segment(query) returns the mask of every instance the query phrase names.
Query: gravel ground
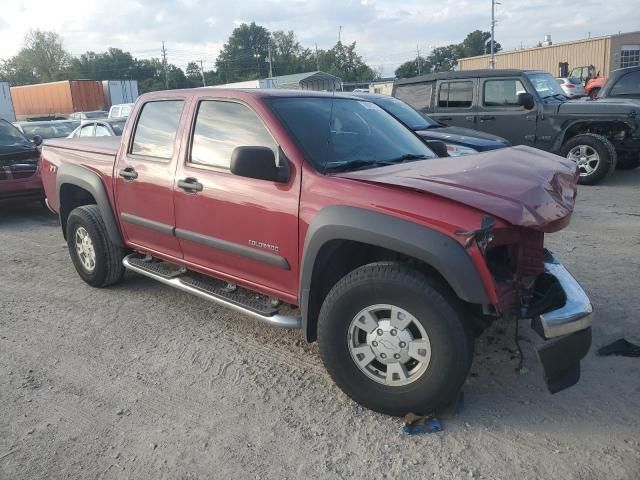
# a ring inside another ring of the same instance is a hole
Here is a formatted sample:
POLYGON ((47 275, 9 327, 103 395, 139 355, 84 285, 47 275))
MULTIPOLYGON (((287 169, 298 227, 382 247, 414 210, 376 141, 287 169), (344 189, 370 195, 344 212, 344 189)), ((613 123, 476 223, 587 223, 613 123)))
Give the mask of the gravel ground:
MULTIPOLYGON (((0 421, 0 479, 81 478, 187 479, 198 478, 342 478, 629 479, 640 479, 640 358, 596 357, 593 350, 584 361, 582 379, 575 387, 553 396, 546 391, 533 349, 537 336, 523 327, 526 374, 515 374, 513 325, 497 323, 479 339, 472 373, 464 389, 466 405, 462 413, 444 422, 444 432, 411 438, 401 433, 402 421, 362 409, 340 392, 324 371, 315 345, 306 345, 299 332, 273 329, 132 273, 117 287, 99 290, 87 286, 76 276, 55 218, 34 207, 0 211, 0 421)), ((635 304, 640 285, 640 170, 630 172, 618 172, 598 187, 582 187, 572 224, 546 242, 588 290, 597 313, 594 331, 595 348, 621 337, 640 344, 640 333, 635 304)))

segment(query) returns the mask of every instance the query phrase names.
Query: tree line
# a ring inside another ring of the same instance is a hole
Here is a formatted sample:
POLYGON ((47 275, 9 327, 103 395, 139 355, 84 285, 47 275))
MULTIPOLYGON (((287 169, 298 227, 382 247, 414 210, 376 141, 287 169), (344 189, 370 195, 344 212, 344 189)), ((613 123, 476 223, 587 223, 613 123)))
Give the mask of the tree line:
MULTIPOLYGON (((479 30, 475 30, 467 35, 465 39, 459 44, 451 44, 433 49, 427 57, 418 56, 413 60, 405 62, 394 71, 397 78, 408 78, 424 74, 454 70, 457 65, 458 59, 463 58, 476 56, 490 53, 491 47, 491 33, 479 30)), ((503 49, 499 43, 494 41, 494 51, 497 52, 503 49)))
MULTIPOLYGON (((214 69, 203 72, 196 60, 189 62, 184 70, 172 63, 165 64, 161 58, 137 59, 129 52, 116 48, 109 48, 103 53, 88 51, 78 56, 71 55, 63 46, 62 38, 54 32, 35 30, 26 34, 23 48, 13 57, 0 61, 0 81, 6 81, 13 85, 23 85, 71 79, 128 79, 137 80, 141 93, 169 88, 186 88, 203 85, 203 76, 207 85, 214 85, 291 74, 320 70, 337 76, 346 82, 367 82, 379 78, 381 73, 368 65, 356 51, 356 42, 345 44, 339 41, 330 49, 307 48, 298 41, 294 31, 271 31, 253 22, 242 24, 235 28, 216 59, 214 69)), ((478 30, 468 34, 463 42, 434 49, 427 57, 418 57, 401 65, 395 72, 399 79, 427 73, 452 70, 456 66, 458 58, 478 55, 488 52, 490 45, 490 33, 478 30)), ((502 47, 496 42, 494 50, 499 51, 502 47)))

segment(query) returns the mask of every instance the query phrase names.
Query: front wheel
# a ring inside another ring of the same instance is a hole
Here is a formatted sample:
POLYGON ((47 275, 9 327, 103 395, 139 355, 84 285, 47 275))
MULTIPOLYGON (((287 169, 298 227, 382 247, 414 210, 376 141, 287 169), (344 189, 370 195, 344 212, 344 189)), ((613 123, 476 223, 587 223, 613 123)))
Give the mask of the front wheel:
POLYGON ((579 172, 579 183, 589 185, 597 183, 610 173, 616 168, 617 160, 617 156, 614 145, 604 136, 590 133, 583 133, 575 136, 566 141, 561 149, 561 155, 577 164, 579 172))
POLYGON ((318 326, 318 339, 323 363, 338 386, 351 398, 366 407, 379 412, 398 416, 408 413, 425 414, 448 405, 456 399, 469 371, 473 354, 473 343, 465 330, 455 297, 422 273, 400 263, 377 263, 360 267, 343 278, 331 289, 322 306, 318 326))
POLYGON ((121 280, 124 274, 124 267, 122 263, 124 252, 122 248, 112 243, 107 233, 106 226, 96 205, 86 205, 74 209, 68 216, 66 228, 67 243, 71 258, 78 273, 85 282, 94 287, 105 287, 121 280))

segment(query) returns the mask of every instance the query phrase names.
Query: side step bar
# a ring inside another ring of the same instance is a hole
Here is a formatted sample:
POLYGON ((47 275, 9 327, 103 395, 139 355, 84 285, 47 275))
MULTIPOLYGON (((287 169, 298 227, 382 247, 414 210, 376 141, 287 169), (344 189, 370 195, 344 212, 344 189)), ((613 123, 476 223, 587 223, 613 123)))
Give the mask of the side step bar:
POLYGON ((195 287, 198 283, 187 276, 187 270, 175 272, 171 275, 164 274, 154 267, 156 264, 149 262, 149 267, 145 265, 144 256, 134 253, 123 258, 123 265, 130 270, 158 281, 162 283, 211 301, 253 318, 263 321, 273 326, 287 328, 301 328, 302 322, 300 317, 283 315, 275 311, 270 315, 264 314, 252 308, 248 305, 244 307, 241 303, 232 301, 230 298, 226 298, 210 289, 195 287))

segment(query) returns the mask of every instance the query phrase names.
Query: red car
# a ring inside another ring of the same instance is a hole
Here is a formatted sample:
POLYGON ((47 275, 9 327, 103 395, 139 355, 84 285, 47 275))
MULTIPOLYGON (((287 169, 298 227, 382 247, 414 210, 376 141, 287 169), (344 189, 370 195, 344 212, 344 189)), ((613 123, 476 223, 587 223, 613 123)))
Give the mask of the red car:
POLYGON ((409 129, 372 102, 317 92, 208 89, 154 92, 139 97, 120 138, 53 140, 43 148, 43 180, 50 206, 58 212, 72 260, 80 277, 91 286, 105 287, 122 280, 125 268, 277 326, 301 328, 307 341, 319 341, 321 358, 336 383, 352 398, 371 409, 395 415, 430 412, 455 400, 470 370, 475 336, 495 318, 527 319, 545 341, 539 351, 549 391, 557 392, 579 381, 580 361, 591 345, 591 303, 578 283, 544 246, 544 235, 567 226, 574 206, 578 175, 573 162, 529 147, 508 148, 461 158, 439 158, 409 129))
POLYGON ((40 173, 40 152, 38 148, 42 141, 39 137, 34 138, 33 143, 26 138, 19 130, 8 122, 0 119, 0 205, 11 203, 23 203, 44 200, 44 195, 40 173))

